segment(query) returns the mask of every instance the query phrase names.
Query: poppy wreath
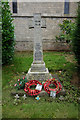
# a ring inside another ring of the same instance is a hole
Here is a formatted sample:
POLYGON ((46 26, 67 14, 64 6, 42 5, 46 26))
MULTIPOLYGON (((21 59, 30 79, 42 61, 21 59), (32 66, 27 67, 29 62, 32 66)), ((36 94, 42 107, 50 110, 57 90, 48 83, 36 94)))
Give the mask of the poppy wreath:
POLYGON ((50 91, 56 91, 56 95, 57 94, 62 90, 62 86, 60 82, 54 78, 50 79, 48 79, 44 84, 44 89, 49 95, 50 93, 50 91), (51 84, 53 84, 57 87, 54 89, 50 88, 49 85, 51 84))
POLYGON ((33 96, 37 95, 41 92, 42 88, 41 90, 35 90, 37 89, 33 90, 32 89, 31 91, 30 86, 40 84, 38 85, 42 85, 39 81, 35 80, 30 80, 29 82, 25 83, 25 87, 24 90, 28 95, 33 96))

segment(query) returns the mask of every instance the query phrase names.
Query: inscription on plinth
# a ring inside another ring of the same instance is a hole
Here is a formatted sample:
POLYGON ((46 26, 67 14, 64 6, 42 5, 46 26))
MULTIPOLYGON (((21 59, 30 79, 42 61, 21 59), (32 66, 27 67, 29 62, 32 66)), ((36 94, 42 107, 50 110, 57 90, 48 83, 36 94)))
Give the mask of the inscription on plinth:
POLYGON ((41 14, 34 14, 34 18, 33 22, 34 26, 34 57, 33 61, 36 62, 37 61, 41 61, 39 62, 43 61, 42 47, 42 42, 41 29, 41 14))
POLYGON ((34 57, 34 61, 42 61, 42 54, 41 47, 40 43, 36 43, 35 46, 34 57))

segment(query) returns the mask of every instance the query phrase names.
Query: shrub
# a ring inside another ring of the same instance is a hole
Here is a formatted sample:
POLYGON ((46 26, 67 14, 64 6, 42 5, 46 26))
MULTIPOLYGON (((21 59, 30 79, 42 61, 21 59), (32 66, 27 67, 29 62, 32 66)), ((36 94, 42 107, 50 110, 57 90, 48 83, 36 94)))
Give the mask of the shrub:
POLYGON ((2 64, 4 64, 8 63, 12 60, 14 53, 14 27, 12 21, 13 23, 13 18, 12 20, 11 15, 12 15, 10 10, 9 3, 7 2, 2 2, 2 64))
POLYGON ((57 35, 56 37, 57 42, 58 41, 65 42, 70 45, 72 41, 72 35, 73 31, 75 28, 75 23, 70 20, 66 20, 68 19, 65 20, 64 19, 62 24, 59 24, 60 30, 61 30, 58 37, 57 35))
POLYGON ((77 62, 79 66, 78 67, 80 72, 80 1, 78 4, 78 8, 76 22, 76 26, 73 36, 73 42, 72 40, 73 46, 73 51, 75 54, 75 56, 77 60, 77 62))
POLYGON ((26 81, 27 83, 28 81, 26 77, 22 77, 24 78, 18 79, 18 82, 14 85, 16 88, 16 90, 23 89, 24 89, 26 81))

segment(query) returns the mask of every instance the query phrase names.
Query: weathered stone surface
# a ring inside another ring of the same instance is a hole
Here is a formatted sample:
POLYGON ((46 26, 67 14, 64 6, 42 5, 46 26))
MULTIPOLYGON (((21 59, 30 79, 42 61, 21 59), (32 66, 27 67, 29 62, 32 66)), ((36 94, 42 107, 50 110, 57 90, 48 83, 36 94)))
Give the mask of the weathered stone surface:
POLYGON ((62 96, 60 96, 59 99, 60 100, 62 101, 66 99, 62 96))
POLYGON ((11 95, 14 96, 17 94, 20 96, 22 96, 26 93, 25 92, 24 90, 17 90, 17 92, 14 88, 11 92, 11 95))
POLYGON ((34 30, 34 51, 33 58, 33 62, 30 69, 29 70, 27 76, 28 80, 45 80, 50 78, 49 72, 47 68, 46 69, 45 64, 43 60, 43 56, 42 43, 41 29, 42 25, 41 18, 41 14, 37 13, 39 14, 34 14, 33 26, 34 30))
MULTIPOLYGON (((36 13, 37 10, 37 13, 41 13, 45 16, 56 16, 54 15, 59 16, 64 16, 64 2, 18 2, 18 13, 17 14, 13 14, 13 16, 17 15, 18 16, 33 16, 33 13, 36 13)), ((75 16, 76 12, 77 3, 75 2, 70 2, 70 14, 65 16, 72 16, 70 15, 75 16)), ((12 10, 12 2, 10 2, 11 12, 12 10)))
MULTIPOLYGON (((43 28, 42 31, 43 50, 68 50, 69 48, 70 47, 66 45, 68 44, 60 43, 56 43, 55 38, 56 35, 58 35, 60 30, 58 24, 62 22, 65 18, 73 20, 74 19, 70 17, 75 17, 76 13, 77 3, 75 2, 70 2, 69 14, 67 15, 64 14, 64 2, 52 2, 54 3, 47 2, 49 3, 45 2, 34 2, 36 3, 28 2, 21 2, 19 3, 18 1, 18 7, 17 5, 18 12, 19 13, 15 14, 12 15, 14 19, 15 29, 16 41, 16 45, 15 47, 17 51, 28 51, 28 50, 32 51, 33 49, 33 33, 34 31, 28 28, 30 20, 33 20, 33 13, 41 13, 42 15, 42 20, 46 19, 46 26, 47 26, 45 30, 43 28)), ((13 12, 12 9, 12 3, 10 2, 11 11, 13 12)))
POLYGON ((39 95, 41 97, 49 96, 49 94, 45 91, 44 90, 40 92, 39 95))
POLYGON ((31 72, 31 68, 30 68, 27 74, 27 79, 30 80, 38 80, 42 81, 47 80, 51 78, 51 75, 50 75, 48 70, 47 67, 45 72, 31 72))
POLYGON ((32 63, 31 68, 31 72, 46 72, 45 63, 41 64, 36 63, 38 64, 34 63, 32 63))

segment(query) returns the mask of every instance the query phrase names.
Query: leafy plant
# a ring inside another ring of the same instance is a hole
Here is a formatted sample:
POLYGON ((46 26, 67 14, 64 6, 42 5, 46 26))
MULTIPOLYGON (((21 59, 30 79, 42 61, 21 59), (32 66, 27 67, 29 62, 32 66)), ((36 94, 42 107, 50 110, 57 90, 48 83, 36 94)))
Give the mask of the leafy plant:
POLYGON ((2 2, 2 63, 4 64, 8 63, 12 60, 14 53, 14 31, 13 20, 11 16, 12 15, 10 10, 9 3, 7 2, 2 2))
MULTIPOLYGON (((36 102, 36 100, 34 98, 30 97, 27 96, 27 100, 23 100, 21 95, 20 97, 21 103, 20 101, 16 101, 15 98, 10 96, 11 92, 13 92, 15 93, 13 85, 16 83, 16 79, 18 79, 20 75, 21 76, 22 76, 22 72, 29 69, 31 65, 32 61, 32 53, 22 52, 16 52, 14 63, 14 66, 12 65, 3 66, 3 85, 4 83, 3 90, 3 118, 14 118, 14 116, 17 118, 24 118, 25 116, 28 118, 33 118, 33 116, 37 118, 38 115, 40 119, 43 115, 44 118, 48 118, 52 116, 53 118, 53 113, 58 116, 55 117, 57 118, 61 118, 59 117, 66 118, 77 118, 78 114, 78 106, 76 103, 77 99, 80 104, 79 95, 80 97, 80 89, 78 92, 77 89, 79 88, 73 88, 72 84, 70 85, 66 85, 66 87, 64 87, 64 81, 68 82, 71 81, 72 77, 72 74, 74 74, 74 70, 75 68, 74 64, 77 64, 75 63, 68 62, 64 59, 67 54, 70 58, 71 52, 70 54, 65 52, 66 53, 58 52, 44 52, 44 58, 47 66, 48 64, 53 67, 51 69, 54 70, 53 66, 54 61, 58 60, 57 61, 57 66, 55 66, 55 72, 51 71, 52 74, 59 74, 58 75, 60 80, 62 79, 61 83, 62 83, 63 86, 65 91, 66 91, 66 95, 63 96, 63 100, 59 100, 59 97, 56 97, 56 99, 51 98, 51 100, 50 99, 50 97, 46 96, 41 98, 39 102, 36 102), (65 70, 62 65, 61 67, 60 64, 64 64, 64 60, 66 65, 67 62, 67 66, 65 70), (51 63, 48 63, 48 60, 51 58, 51 61, 49 61, 51 63), (59 61, 61 60, 61 63, 59 64, 58 65, 59 61), (59 59, 58 59, 60 55, 61 59, 59 59), (58 68, 60 65, 60 69, 58 69, 58 68), (10 85, 11 83, 12 87, 12 89, 10 85), (15 105, 18 105, 16 108, 15 105), (75 97, 76 95, 77 93, 77 97, 75 97), (62 57, 63 55, 64 57, 64 58, 62 57), (19 75, 17 73, 18 71, 19 75), (47 110, 46 108, 47 105, 47 110), (72 69, 71 67, 72 65, 72 69), (62 69, 62 73, 61 71, 62 69), (6 84, 5 82, 6 80, 6 84), (13 104, 14 102, 14 106, 13 104), (34 109, 34 113, 33 111, 34 109), (51 112, 52 110, 53 112, 51 112), (35 112, 35 116, 34 114, 35 112), (14 112, 15 111, 17 112, 14 112), (10 82, 10 84, 9 83, 10 82)), ((20 90, 22 94, 22 91, 24 95, 24 90, 21 90, 20 90)), ((18 93, 18 91, 15 92, 18 93)), ((18 83, 19 85, 19 82, 18 83)))
POLYGON ((72 41, 72 35, 73 31, 75 28, 75 23, 70 20, 66 20, 68 19, 62 21, 64 22, 61 24, 59 24, 59 25, 61 32, 60 31, 59 36, 56 36, 56 40, 58 41, 65 42, 68 44, 70 44, 72 41))
POLYGON ((77 60, 77 62, 79 66, 79 72, 80 70, 80 1, 78 4, 78 8, 76 22, 76 27, 73 35, 73 39, 72 44, 73 42, 72 46, 73 44, 73 50, 75 54, 75 56, 77 60))
POLYGON ((26 81, 27 83, 27 79, 28 78, 24 77, 20 79, 18 79, 18 82, 14 85, 18 91, 18 89, 23 89, 25 85, 26 81))

